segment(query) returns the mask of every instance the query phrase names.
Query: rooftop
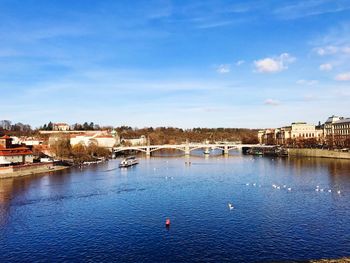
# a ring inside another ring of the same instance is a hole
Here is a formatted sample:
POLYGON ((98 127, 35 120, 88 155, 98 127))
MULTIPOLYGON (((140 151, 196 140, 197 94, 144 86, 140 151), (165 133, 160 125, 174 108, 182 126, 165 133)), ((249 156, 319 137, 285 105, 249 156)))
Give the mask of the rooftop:
POLYGON ((337 124, 350 123, 350 118, 343 118, 339 120, 334 122, 333 124, 337 124))

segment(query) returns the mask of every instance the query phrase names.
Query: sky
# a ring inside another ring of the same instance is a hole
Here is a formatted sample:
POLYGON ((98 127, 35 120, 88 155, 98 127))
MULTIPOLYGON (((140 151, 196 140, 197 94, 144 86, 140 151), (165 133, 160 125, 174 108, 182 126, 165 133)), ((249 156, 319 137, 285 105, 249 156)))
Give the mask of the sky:
POLYGON ((324 122, 331 114, 350 117, 350 0, 202 0, 139 0, 135 1, 123 0, 0 0, 0 118, 30 124, 36 128, 50 121, 71 123, 90 121, 104 125, 126 125, 140 128, 148 126, 174 126, 183 128, 202 127, 235 127, 260 128, 284 126, 297 121, 313 123, 324 122))

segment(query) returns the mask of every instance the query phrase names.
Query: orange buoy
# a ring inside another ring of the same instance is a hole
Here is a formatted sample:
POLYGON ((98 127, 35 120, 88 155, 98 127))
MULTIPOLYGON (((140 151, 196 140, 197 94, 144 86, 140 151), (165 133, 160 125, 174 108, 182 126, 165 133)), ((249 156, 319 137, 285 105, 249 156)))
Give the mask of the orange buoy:
POLYGON ((166 219, 166 224, 165 222, 166 227, 169 227, 170 225, 170 219, 168 219, 170 218, 166 219))

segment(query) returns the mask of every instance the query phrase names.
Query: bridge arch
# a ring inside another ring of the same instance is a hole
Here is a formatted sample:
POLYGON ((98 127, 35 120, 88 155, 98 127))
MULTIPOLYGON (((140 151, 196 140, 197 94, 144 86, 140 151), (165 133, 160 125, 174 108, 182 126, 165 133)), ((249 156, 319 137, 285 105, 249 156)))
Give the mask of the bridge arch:
POLYGON ((114 148, 116 149, 114 149, 114 153, 122 152, 126 151, 130 151, 132 150, 134 151, 145 152, 146 154, 147 150, 142 148, 127 147, 123 147, 123 149, 114 148))
POLYGON ((150 152, 153 152, 165 149, 168 150, 181 150, 179 151, 185 152, 185 149, 181 147, 175 147, 167 146, 163 146, 161 147, 156 147, 154 148, 150 147, 150 152))

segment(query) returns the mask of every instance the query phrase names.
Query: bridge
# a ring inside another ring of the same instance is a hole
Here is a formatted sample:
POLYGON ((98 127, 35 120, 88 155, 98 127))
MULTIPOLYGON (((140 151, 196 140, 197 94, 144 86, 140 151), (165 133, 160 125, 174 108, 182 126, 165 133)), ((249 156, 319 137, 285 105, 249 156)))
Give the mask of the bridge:
POLYGON ((245 147, 250 147, 248 148, 255 147, 268 148, 272 146, 261 145, 257 144, 194 144, 189 143, 185 144, 181 144, 175 145, 170 144, 162 145, 155 145, 133 146, 122 146, 113 148, 113 152, 116 153, 126 151, 137 151, 146 153, 147 157, 151 155, 151 153, 162 149, 171 149, 183 151, 185 155, 190 155, 191 151, 199 149, 208 150, 222 150, 223 154, 228 154, 230 150, 241 150, 245 147))

